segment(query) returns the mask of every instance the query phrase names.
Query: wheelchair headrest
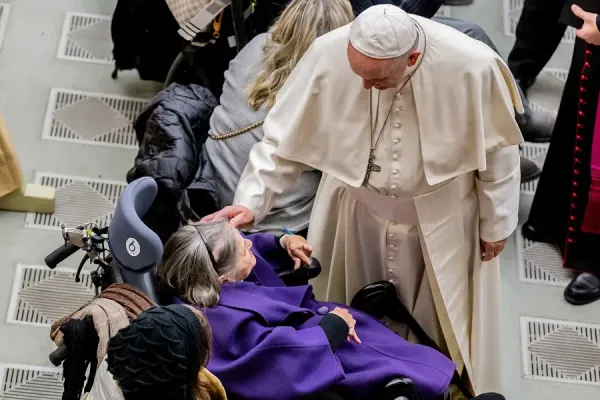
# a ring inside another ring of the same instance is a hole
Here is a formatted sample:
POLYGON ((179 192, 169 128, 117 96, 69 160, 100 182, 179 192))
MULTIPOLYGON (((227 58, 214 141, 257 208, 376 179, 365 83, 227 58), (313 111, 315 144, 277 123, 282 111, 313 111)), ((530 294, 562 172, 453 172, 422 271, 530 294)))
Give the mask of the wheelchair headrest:
POLYGON ((121 267, 132 272, 141 273, 149 271, 161 260, 163 252, 163 245, 158 235, 147 226, 141 219, 145 214, 154 200, 158 191, 157 183, 151 177, 142 177, 128 184, 122 193, 109 227, 109 246, 111 254, 121 267))

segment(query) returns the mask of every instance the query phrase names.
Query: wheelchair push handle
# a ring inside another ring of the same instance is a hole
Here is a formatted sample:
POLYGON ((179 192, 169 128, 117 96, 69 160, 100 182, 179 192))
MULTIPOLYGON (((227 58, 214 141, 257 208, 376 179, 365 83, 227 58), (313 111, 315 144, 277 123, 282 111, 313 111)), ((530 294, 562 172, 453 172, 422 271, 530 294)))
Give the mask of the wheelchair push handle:
POLYGON ((315 257, 310 257, 311 265, 307 265, 303 262, 297 270, 291 269, 282 271, 278 273, 278 276, 283 279, 284 278, 293 275, 301 275, 308 280, 312 279, 316 277, 320 274, 321 270, 321 266, 319 261, 315 257))
POLYGON ((61 364, 67 357, 67 348, 65 344, 62 344, 55 350, 51 353, 50 352, 49 358, 53 365, 57 367, 61 365, 61 364))
POLYGON ((79 250, 79 247, 71 243, 67 243, 64 245, 62 245, 53 251, 52 253, 45 257, 45 262, 48 267, 52 269, 56 268, 57 265, 72 255, 79 250))

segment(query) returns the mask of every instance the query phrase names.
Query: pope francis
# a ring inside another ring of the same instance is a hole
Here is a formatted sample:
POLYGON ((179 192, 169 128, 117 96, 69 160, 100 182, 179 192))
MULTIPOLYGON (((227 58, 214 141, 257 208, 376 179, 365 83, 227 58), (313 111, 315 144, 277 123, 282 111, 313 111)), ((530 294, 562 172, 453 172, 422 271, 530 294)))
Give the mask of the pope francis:
POLYGON ((264 122, 264 140, 253 148, 232 205, 204 219, 227 216, 237 227, 246 228, 265 216, 277 196, 290 187, 307 165, 323 172, 310 223, 309 240, 325 271, 313 282, 316 295, 323 300, 347 303, 362 286, 385 278, 394 284, 402 301, 432 338, 438 342, 467 376, 476 392, 498 391, 500 355, 499 330, 500 319, 498 254, 517 224, 520 175, 518 146, 523 139, 514 118, 514 111, 523 112, 517 87, 505 63, 491 48, 447 26, 406 13, 394 5, 371 6, 352 23, 318 38, 302 58, 278 94, 275 104, 264 122))

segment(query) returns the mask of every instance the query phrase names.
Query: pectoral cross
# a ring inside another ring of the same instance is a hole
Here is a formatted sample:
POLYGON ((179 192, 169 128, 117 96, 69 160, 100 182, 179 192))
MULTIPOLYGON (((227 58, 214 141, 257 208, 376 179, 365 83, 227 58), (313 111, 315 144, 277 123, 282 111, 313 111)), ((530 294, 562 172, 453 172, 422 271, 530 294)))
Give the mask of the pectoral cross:
POLYGON ((378 172, 382 171, 380 166, 375 164, 374 161, 375 157, 374 153, 375 149, 371 146, 370 150, 368 163, 365 177, 363 182, 363 186, 367 186, 370 176, 371 172, 378 172))

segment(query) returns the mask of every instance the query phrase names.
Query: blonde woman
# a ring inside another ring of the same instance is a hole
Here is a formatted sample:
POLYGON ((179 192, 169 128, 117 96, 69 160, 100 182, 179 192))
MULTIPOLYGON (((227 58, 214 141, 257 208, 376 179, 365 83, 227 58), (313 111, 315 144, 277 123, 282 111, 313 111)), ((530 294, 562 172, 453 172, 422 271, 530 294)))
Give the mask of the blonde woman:
MULTIPOLYGON (((251 148, 263 138, 262 122, 275 102, 278 92, 297 63, 309 47, 314 39, 330 31, 350 23, 354 17, 349 0, 292 0, 267 33, 258 35, 231 61, 229 68, 225 73, 225 82, 219 106, 215 109, 211 118, 209 136, 203 148, 204 157, 207 161, 202 173, 204 179, 214 182, 218 200, 218 209, 231 204, 238 182, 247 162, 251 148)), ((277 232, 284 226, 295 232, 306 232, 315 194, 320 181, 320 171, 310 170, 304 172, 293 188, 281 196, 267 217, 253 228, 257 231, 277 232)))

